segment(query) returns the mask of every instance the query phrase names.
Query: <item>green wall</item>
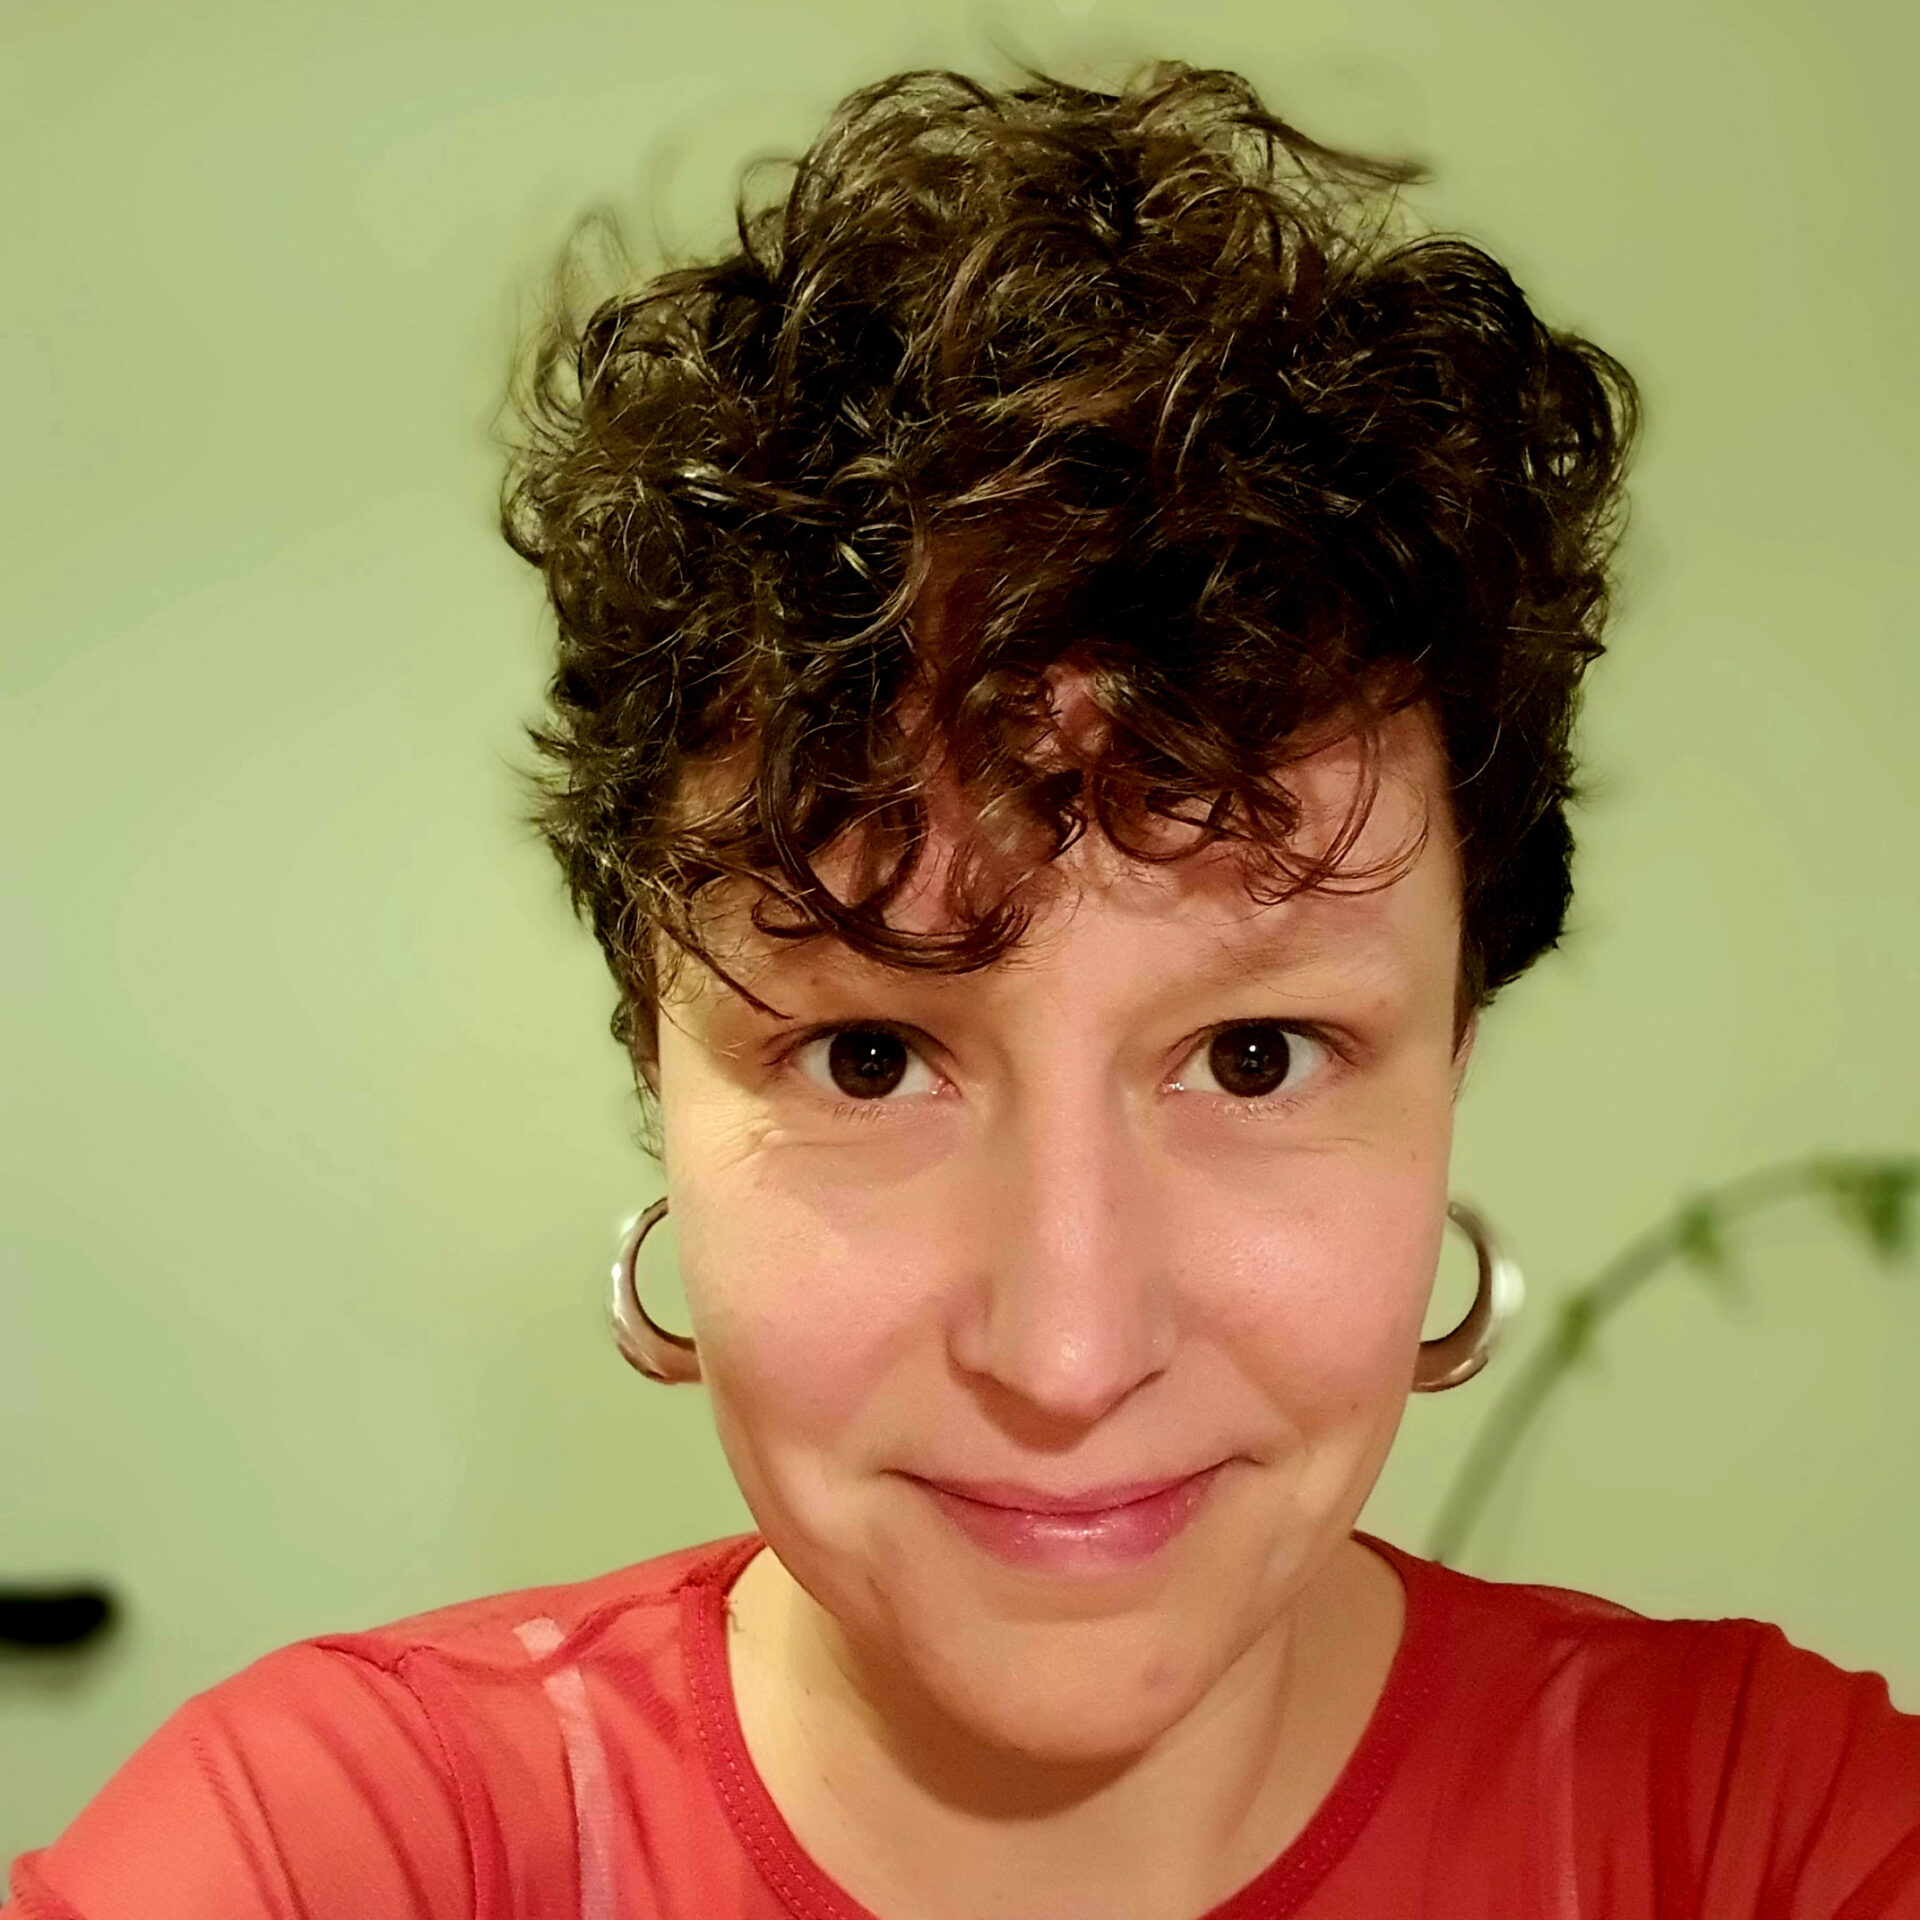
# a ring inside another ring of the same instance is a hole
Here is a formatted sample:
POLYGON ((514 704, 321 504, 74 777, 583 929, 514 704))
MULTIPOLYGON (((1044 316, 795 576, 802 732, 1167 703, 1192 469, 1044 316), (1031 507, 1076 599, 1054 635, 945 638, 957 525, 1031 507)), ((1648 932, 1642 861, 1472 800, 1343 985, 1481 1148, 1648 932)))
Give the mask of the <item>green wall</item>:
MULTIPOLYGON (((90 1659, 0 1665, 0 1861, 50 1835, 179 1699, 285 1640, 517 1584, 579 1576, 744 1523, 696 1396, 650 1390, 616 1360, 598 1312, 614 1223, 650 1196, 599 960, 518 818, 510 767, 544 675, 538 584, 492 535, 490 417, 518 309, 573 211, 611 194, 688 243, 716 232, 737 159, 798 142, 845 87, 910 63, 996 68, 996 48, 1063 64, 1163 51, 1249 70, 1280 106, 1333 137, 1418 148, 1442 170, 1423 205, 1501 251, 1554 317, 1593 331, 1643 377, 1651 414, 1614 653, 1594 677, 1577 934, 1491 1017, 1464 1111, 1459 1183, 1501 1224, 1544 1304, 1678 1191, 1805 1148, 1920 1145, 1914 503, 1916 278, 1905 187, 1915 15, 1867 0, 1060 1, 990 9, 854 0, 275 5, 16 0, 0 25, 3 715, 6 1133, 0 1160, 0 1577, 109 1576, 131 1602, 126 1632, 90 1659)), ((1920 1280, 1886 1276, 1807 1214, 1751 1235, 1744 1308, 1683 1277, 1638 1306, 1561 1405, 1469 1564, 1597 1589, 1651 1610, 1761 1615, 1919 1704, 1920 1280)), ((1415 1545, 1500 1373, 1415 1406, 1367 1524, 1415 1545)))

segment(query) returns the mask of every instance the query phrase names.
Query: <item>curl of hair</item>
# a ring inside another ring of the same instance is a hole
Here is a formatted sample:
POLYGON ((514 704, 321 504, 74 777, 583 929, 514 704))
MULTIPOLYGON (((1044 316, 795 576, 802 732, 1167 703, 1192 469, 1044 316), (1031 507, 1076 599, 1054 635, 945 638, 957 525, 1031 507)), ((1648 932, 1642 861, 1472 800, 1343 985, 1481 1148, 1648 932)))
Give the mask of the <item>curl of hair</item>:
POLYGON ((903 73, 845 99, 771 205, 738 204, 736 247, 574 312, 561 305, 528 342, 501 516, 508 542, 542 571, 559 624, 538 819, 620 983, 615 1029, 644 1064, 660 991, 653 934, 714 964, 695 907, 716 880, 751 881, 756 925, 776 938, 830 934, 889 964, 965 971, 997 958, 1026 925, 1013 889, 983 893, 976 861, 955 863, 949 933, 907 933, 886 918, 927 842, 926 771, 942 753, 976 805, 981 834, 1053 859, 1092 823, 1140 858, 1156 857, 1133 830, 1150 815, 1241 843, 1266 894, 1370 879, 1343 868, 1365 807, 1313 858, 1298 852, 1285 752, 1321 722, 1428 702, 1446 750, 1464 869, 1463 1006, 1478 1006, 1558 940, 1570 896, 1571 731, 1583 669, 1597 655, 1637 401, 1631 377, 1591 342, 1546 326, 1499 263, 1461 238, 1409 230, 1398 195, 1419 168, 1326 148, 1273 114, 1239 75, 1161 62, 1112 93, 1033 75, 1000 90, 950 72, 903 73), (1097 750, 1045 756, 1047 671, 1061 661, 1083 667, 1103 718, 1097 750), (852 830, 872 856, 867 887, 844 900, 815 871, 818 856, 852 830))

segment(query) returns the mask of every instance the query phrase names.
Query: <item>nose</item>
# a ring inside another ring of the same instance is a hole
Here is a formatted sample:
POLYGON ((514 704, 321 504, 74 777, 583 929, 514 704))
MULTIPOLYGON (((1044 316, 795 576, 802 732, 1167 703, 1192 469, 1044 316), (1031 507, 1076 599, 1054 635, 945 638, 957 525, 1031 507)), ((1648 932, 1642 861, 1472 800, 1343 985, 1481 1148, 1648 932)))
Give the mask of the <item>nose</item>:
POLYGON ((955 1363, 1003 1402, 1000 1411, 1070 1434, 1091 1426, 1169 1364, 1176 1341, 1176 1300, 1162 1254, 1150 1168, 1120 1103, 1098 1087, 1056 1087, 1022 1103, 998 1133, 982 1207, 978 1280, 963 1300, 951 1340, 955 1363))

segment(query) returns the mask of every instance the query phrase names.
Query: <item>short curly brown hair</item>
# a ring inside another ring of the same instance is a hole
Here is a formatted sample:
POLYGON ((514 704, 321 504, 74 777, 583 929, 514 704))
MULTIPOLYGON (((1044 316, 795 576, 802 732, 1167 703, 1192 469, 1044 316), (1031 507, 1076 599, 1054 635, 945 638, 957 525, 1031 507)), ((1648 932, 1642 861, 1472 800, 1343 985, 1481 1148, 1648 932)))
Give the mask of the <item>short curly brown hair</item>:
POLYGON ((755 923, 771 936, 833 935, 887 964, 969 971, 1004 953, 1027 924, 1019 900, 958 885, 950 934, 908 933, 885 918, 926 842, 925 774, 942 752, 985 821, 1017 821, 1051 860, 1091 821, 1141 858, 1128 827, 1148 816, 1194 822, 1197 842, 1233 837, 1278 893, 1335 880, 1352 835, 1315 860, 1288 845, 1299 815, 1283 779, 1289 747, 1320 721, 1351 717, 1365 739, 1392 708, 1426 701, 1446 749, 1464 869, 1462 1007, 1476 1007, 1558 940, 1570 895, 1571 730, 1583 669, 1597 653, 1638 401, 1629 375, 1591 342, 1545 325, 1498 262, 1461 238, 1410 230, 1399 192, 1421 169, 1323 146, 1273 114, 1238 74, 1160 62, 1114 93, 1031 74, 1000 90, 950 72, 905 72, 846 98, 770 205, 739 201, 736 248, 540 326, 523 367, 501 520, 512 548, 543 571, 560 629, 538 818, 620 984, 615 1030, 644 1068, 656 1042, 657 942, 722 969, 702 938, 695 900, 716 879, 751 880, 755 923), (1037 760, 1049 667, 1083 667, 1106 724, 1096 756, 1037 760), (813 860, 852 829, 881 852, 872 889, 843 901, 813 860), (718 767, 726 790, 692 805, 693 774, 718 767))

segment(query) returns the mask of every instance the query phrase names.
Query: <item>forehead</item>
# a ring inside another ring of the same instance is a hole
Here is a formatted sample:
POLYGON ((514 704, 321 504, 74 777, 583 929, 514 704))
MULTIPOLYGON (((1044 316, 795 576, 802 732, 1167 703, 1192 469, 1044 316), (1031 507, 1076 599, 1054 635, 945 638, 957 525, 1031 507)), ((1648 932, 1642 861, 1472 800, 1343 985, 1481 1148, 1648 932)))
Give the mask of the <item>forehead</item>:
MULTIPOLYGON (((1299 804, 1301 820, 1288 852, 1299 861, 1338 853, 1335 878, 1275 900, 1274 876, 1232 841, 1199 848, 1193 828, 1157 821, 1139 840, 1157 859, 1139 860, 1091 827, 1055 860, 1033 869, 1005 862, 1008 888, 1029 918, 1023 938, 985 968, 959 976, 891 965, 832 936, 782 940, 753 928, 745 883, 716 889, 700 930, 728 971, 755 994, 837 983, 994 992, 996 983, 1060 963, 1081 975, 1231 977, 1237 972, 1386 978, 1457 958, 1461 888, 1443 751, 1427 710, 1414 706, 1386 718, 1371 743, 1351 734, 1286 766, 1285 783, 1299 804)), ((915 934, 947 933, 967 923, 953 905, 952 877, 964 851, 998 898, 993 856, 981 854, 974 813, 952 784, 931 783, 927 850, 911 881, 887 912, 888 925, 915 934)), ((845 900, 858 891, 859 847, 846 841, 814 861, 822 880, 845 900)), ((731 991, 705 967, 676 969, 675 996, 695 1000, 731 991)))

